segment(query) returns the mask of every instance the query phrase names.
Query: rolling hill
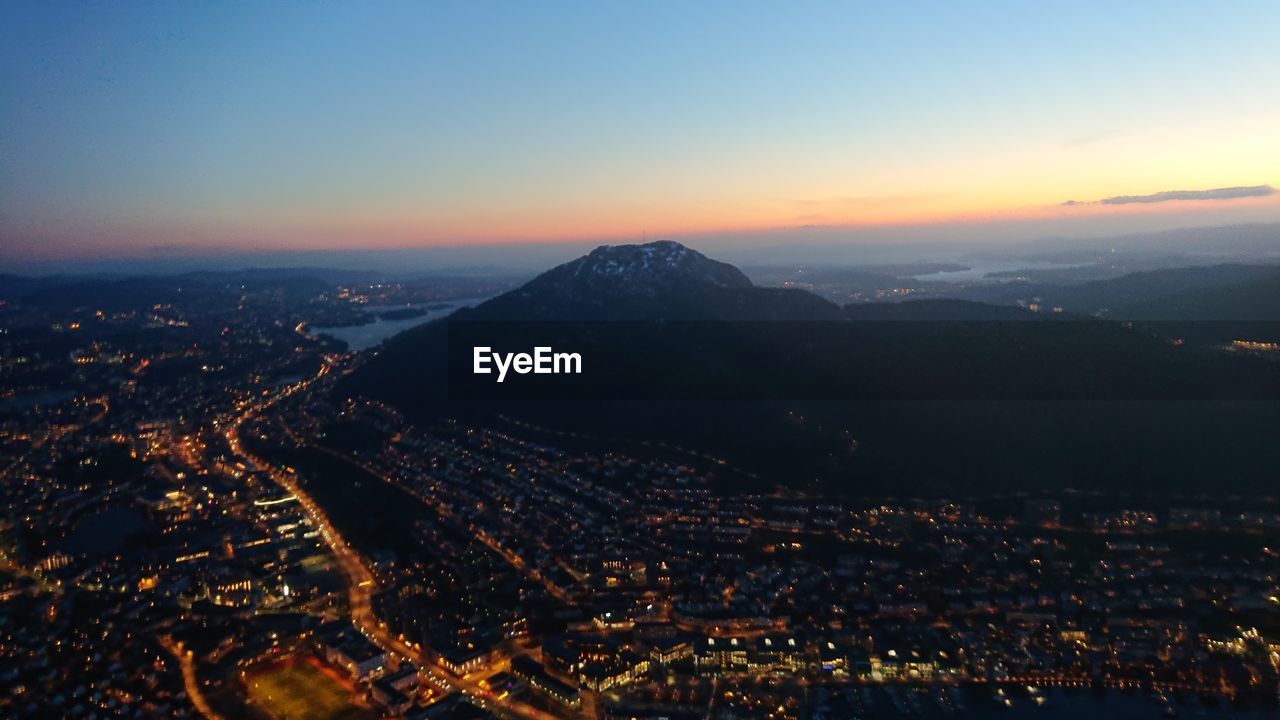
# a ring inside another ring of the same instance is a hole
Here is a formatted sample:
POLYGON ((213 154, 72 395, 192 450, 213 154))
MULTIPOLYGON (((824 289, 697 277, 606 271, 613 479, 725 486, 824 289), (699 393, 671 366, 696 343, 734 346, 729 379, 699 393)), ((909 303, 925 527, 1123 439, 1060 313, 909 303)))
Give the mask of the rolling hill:
POLYGON ((741 273, 673 242, 604 248, 549 271, 507 294, 392 339, 340 388, 343 392, 389 401, 423 423, 446 416, 485 424, 516 417, 539 426, 574 431, 600 449, 648 441, 707 452, 772 484, 821 492, 950 494, 1025 487, 1134 489, 1190 485, 1221 476, 1242 484, 1264 476, 1280 456, 1272 428, 1279 427, 1277 365, 1257 359, 1194 351, 1121 324, 1082 317, 1037 315, 1015 308, 949 300, 841 307, 802 291, 756 288, 741 273), (470 372, 471 350, 480 345, 517 352, 540 345, 580 352, 586 366, 582 376, 523 376, 501 385, 470 372))

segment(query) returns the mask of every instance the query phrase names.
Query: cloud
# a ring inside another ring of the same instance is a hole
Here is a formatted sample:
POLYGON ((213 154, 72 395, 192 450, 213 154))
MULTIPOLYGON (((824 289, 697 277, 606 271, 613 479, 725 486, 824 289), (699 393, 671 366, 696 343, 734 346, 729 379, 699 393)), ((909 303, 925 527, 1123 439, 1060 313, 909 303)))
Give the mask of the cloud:
POLYGON ((166 256, 175 255, 180 256, 190 254, 194 249, 198 250, 217 251, 228 251, 234 249, 234 246, 223 244, 201 245, 165 244, 155 244, 142 247, 143 251, 150 255, 157 256, 166 256))
POLYGON ((795 200, 796 207, 807 208, 821 207, 872 208, 893 207, 923 202, 930 202, 951 197, 951 193, 922 193, 918 194, 871 196, 852 196, 795 200))
POLYGON ((827 216, 819 213, 808 213, 806 214, 800 214, 793 217, 793 222, 798 223, 802 223, 808 225, 825 223, 828 219, 827 216))
POLYGON ((1111 131, 1100 130, 1090 133, 1072 137, 1063 140, 1062 145, 1065 147, 1072 147, 1096 143, 1110 138, 1113 134, 1111 131))
POLYGON ((1277 193, 1277 189, 1269 185, 1259 185, 1197 190, 1184 190, 1164 191, 1146 195, 1136 195, 1116 196, 1094 201, 1085 201, 1069 200, 1061 204, 1064 206, 1072 206, 1092 204, 1112 205, 1145 204, 1190 200, 1224 200, 1253 197, 1266 197, 1277 193))

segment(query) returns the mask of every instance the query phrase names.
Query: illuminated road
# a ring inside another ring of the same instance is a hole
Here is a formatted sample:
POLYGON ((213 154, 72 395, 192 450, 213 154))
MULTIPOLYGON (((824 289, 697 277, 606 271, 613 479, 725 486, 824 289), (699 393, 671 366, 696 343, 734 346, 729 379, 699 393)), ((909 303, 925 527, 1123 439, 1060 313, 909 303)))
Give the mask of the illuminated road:
POLYGON ((476 540, 487 547, 516 570, 544 587, 548 593, 565 603, 571 603, 572 599, 565 590, 544 576, 537 569, 527 565, 519 555, 505 548, 495 539, 479 528, 471 529, 458 522, 452 514, 443 508, 433 504, 428 497, 410 487, 403 487, 371 466, 353 457, 348 457, 322 446, 312 446, 316 449, 359 468, 371 476, 381 479, 385 482, 413 496, 436 513, 441 520, 451 523, 455 529, 465 534, 469 534, 476 540))
MULTIPOLYGON (((392 635, 372 610, 371 599, 378 589, 377 580, 364 561, 333 526, 323 509, 300 485, 294 473, 277 468, 246 450, 239 440, 239 430, 242 425, 280 400, 307 387, 330 370, 326 363, 314 377, 291 386, 267 400, 250 406, 223 431, 229 447, 250 468, 264 472, 287 492, 295 496, 335 559, 346 581, 350 621, 383 650, 413 661, 436 687, 461 692, 472 698, 480 705, 502 715, 523 717, 533 720, 553 720, 560 717, 509 698, 493 698, 469 676, 458 678, 436 669, 424 653, 392 635)), ((495 666, 476 673, 483 676, 496 671, 495 666)))
POLYGON ((195 709, 207 720, 223 720, 222 716, 212 708, 204 697, 199 687, 191 652, 183 648, 182 644, 175 642, 170 638, 166 637, 161 639, 161 644, 178 660, 185 688, 187 695, 195 709))

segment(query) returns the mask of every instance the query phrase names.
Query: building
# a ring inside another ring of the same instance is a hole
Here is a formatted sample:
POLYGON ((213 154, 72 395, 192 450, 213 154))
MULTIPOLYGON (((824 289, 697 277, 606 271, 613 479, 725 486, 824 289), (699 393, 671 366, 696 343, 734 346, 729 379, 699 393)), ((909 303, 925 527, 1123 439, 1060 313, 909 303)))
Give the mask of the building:
POLYGON ((436 653, 437 664, 459 677, 484 667, 488 654, 486 650, 473 647, 450 647, 436 653))
POLYGON ((654 663, 660 665, 668 665, 693 657, 693 645, 687 638, 677 637, 656 637, 644 640, 644 645, 648 647, 650 660, 654 663))
POLYGON ((700 671, 745 672, 748 666, 748 654, 751 646, 747 640, 740 638, 727 638, 706 637, 695 640, 694 647, 695 664, 700 671))
POLYGON ((353 626, 349 621, 333 621, 320 626, 315 633, 319 651, 328 662, 347 671, 354 680, 366 680, 382 672, 388 664, 387 655, 353 626))
POLYGON ((775 634, 758 638, 752 651, 748 656, 748 671, 755 674, 791 674, 802 670, 806 667, 805 644, 793 635, 785 635, 775 634))
POLYGON ((545 694, 560 703, 572 708, 578 707, 581 702, 580 691, 576 688, 569 685, 549 675, 542 664, 526 655, 520 655, 511 660, 511 674, 525 682, 531 687, 545 694))
POLYGON ((819 667, 822 673, 827 674, 834 678, 841 679, 848 678, 850 666, 849 659, 849 653, 847 649, 830 641, 823 641, 818 645, 819 667))
POLYGON ((606 661, 597 661, 584 664, 579 671, 578 678, 582 686, 596 692, 601 692, 639 680, 648 672, 651 664, 649 658, 630 651, 624 651, 606 661))

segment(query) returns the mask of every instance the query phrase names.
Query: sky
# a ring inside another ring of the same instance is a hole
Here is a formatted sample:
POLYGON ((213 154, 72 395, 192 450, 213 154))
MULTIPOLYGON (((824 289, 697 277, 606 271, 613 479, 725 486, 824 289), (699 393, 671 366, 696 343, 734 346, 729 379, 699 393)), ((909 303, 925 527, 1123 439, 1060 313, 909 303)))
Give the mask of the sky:
POLYGON ((935 241, 962 236, 1099 235, 1187 226, 1280 221, 1280 2, 750 2, 259 2, 32 2, 0 2, 0 264, 383 248, 492 248, 514 243, 624 241, 662 237, 725 245, 935 241))

